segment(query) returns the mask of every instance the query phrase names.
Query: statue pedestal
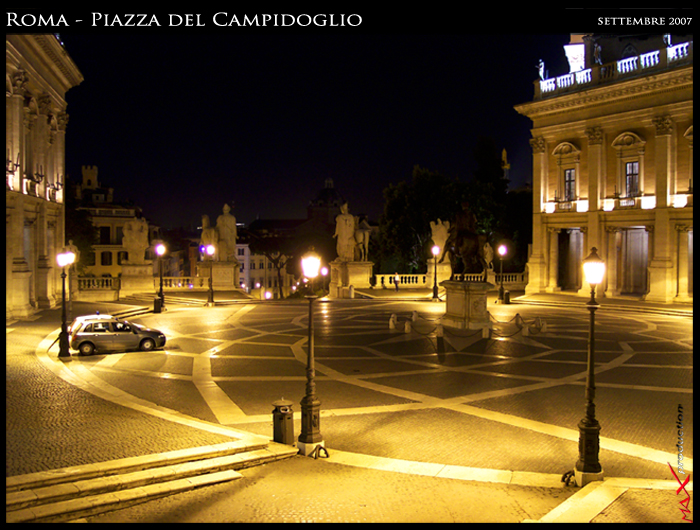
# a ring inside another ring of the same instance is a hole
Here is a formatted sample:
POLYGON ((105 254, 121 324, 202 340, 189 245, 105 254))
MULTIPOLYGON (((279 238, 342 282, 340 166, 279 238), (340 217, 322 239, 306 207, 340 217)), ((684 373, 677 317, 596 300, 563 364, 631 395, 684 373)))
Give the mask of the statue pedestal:
POLYGON ((490 327, 489 314, 487 310, 487 292, 495 286, 485 282, 469 282, 443 281, 440 285, 446 289, 446 312, 442 319, 443 325, 460 329, 482 329, 486 327, 490 327))
POLYGON ((329 286, 329 298, 344 298, 350 296, 345 292, 351 285, 354 289, 361 288, 371 288, 370 280, 372 275, 373 263, 368 261, 358 262, 349 262, 336 259, 330 263, 331 269, 331 278, 329 286))
POLYGON ((212 288, 215 290, 226 291, 235 290, 240 288, 239 281, 240 269, 240 265, 238 261, 230 261, 226 262, 214 261, 203 261, 198 266, 198 276, 206 278, 212 277, 212 288))
POLYGON ((155 296, 157 289, 154 282, 153 264, 150 262, 143 264, 130 264, 128 263, 122 264, 122 273, 120 279, 120 289, 119 293, 121 297, 142 293, 151 293, 155 296))
POLYGON ((238 262, 229 261, 225 262, 212 262, 212 281, 214 290, 233 290, 239 288, 239 276, 240 266, 238 262))

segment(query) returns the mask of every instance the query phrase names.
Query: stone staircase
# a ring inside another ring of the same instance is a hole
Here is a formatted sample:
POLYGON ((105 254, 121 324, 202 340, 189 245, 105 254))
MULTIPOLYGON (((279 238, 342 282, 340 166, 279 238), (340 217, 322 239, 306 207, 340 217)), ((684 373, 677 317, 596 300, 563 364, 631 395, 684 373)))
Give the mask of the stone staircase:
POLYGON ((296 447, 271 442, 234 440, 220 444, 122 459, 11 477, 6 477, 6 522, 65 522, 96 514, 118 509, 152 499, 204 486, 243 478, 237 470, 291 457, 299 453, 296 447))

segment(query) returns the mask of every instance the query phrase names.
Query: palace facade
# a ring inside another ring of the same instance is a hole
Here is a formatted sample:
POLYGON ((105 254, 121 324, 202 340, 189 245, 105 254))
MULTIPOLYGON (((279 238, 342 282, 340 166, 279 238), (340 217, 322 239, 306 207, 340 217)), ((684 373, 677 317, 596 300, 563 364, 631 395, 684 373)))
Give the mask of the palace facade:
POLYGON ((647 35, 572 35, 570 45, 564 46, 571 72, 554 78, 536 80, 534 100, 515 107, 516 111, 532 120, 533 178, 533 242, 528 264, 529 281, 525 293, 572 292, 588 296, 591 288, 583 282, 581 262, 594 246, 607 265, 606 275, 597 295, 608 297, 630 296, 656 302, 692 302, 693 285, 693 36, 647 35))
POLYGON ((83 77, 55 35, 6 35, 6 318, 20 318, 28 316, 41 309, 55 307, 61 300, 61 271, 56 264, 56 256, 64 247, 65 138, 67 119, 65 95, 69 89, 82 83, 83 77))

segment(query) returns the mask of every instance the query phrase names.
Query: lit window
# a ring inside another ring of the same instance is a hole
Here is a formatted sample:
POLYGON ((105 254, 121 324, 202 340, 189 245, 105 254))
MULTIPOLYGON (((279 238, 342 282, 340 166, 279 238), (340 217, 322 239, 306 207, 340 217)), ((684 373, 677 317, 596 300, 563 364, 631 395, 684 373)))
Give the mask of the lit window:
POLYGON ((627 162, 625 166, 626 170, 625 172, 626 184, 625 191, 626 189, 626 197, 634 197, 639 196, 639 161, 634 161, 632 162, 627 162))
POLYGON ((566 169, 564 172, 564 201, 572 201, 576 199, 575 169, 566 169))

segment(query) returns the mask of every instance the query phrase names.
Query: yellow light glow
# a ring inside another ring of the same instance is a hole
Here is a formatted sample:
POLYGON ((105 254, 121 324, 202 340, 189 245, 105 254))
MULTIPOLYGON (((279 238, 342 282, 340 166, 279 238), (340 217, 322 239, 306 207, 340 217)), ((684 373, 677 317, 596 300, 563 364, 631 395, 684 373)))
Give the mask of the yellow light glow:
POLYGON ((655 208, 656 204, 656 197, 654 196, 644 196, 642 197, 641 198, 641 208, 644 209, 651 209, 655 208))
POLYGON ((68 251, 67 252, 59 253, 56 257, 58 266, 62 268, 71 264, 74 263, 75 257, 75 253, 68 251))
POLYGON ((601 283, 605 272, 605 263, 597 254, 597 249, 593 247, 590 254, 583 261, 583 270, 586 281, 591 285, 597 285, 601 283))
POLYGON ((614 205, 615 203, 614 199, 604 199, 603 202, 603 210, 606 211, 611 211, 614 209, 614 205))
POLYGON ((436 245, 434 245, 431 250, 433 256, 437 257, 439 255, 440 251, 440 247, 436 245))
POLYGON ((553 202, 548 202, 544 204, 545 213, 552 214, 555 210, 555 203, 553 202))
POLYGON ((302 267, 305 277, 310 278, 314 278, 318 276, 321 263, 320 258, 312 249, 301 258, 302 263, 302 267))

